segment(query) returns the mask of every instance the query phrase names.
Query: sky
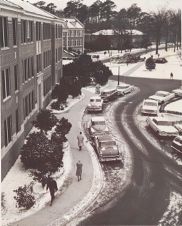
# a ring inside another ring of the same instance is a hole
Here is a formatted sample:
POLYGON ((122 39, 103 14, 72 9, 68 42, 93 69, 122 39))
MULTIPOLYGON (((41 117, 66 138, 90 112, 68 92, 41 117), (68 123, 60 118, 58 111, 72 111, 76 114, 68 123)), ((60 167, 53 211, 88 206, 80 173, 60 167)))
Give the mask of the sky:
MULTIPOLYGON (((176 9, 182 8, 182 0, 113 0, 115 3, 117 7, 116 10, 118 10, 122 8, 127 8, 131 6, 132 4, 137 3, 138 6, 141 7, 142 11, 148 11, 146 12, 155 11, 161 8, 172 9, 176 9)), ((54 3, 57 7, 59 9, 63 9, 65 8, 67 3, 70 0, 42 0, 46 2, 46 3, 50 3, 50 2, 54 3)), ((85 4, 89 6, 94 2, 97 0, 83 0, 83 4, 85 4)), ((40 0, 29 0, 29 2, 34 3, 40 0)))

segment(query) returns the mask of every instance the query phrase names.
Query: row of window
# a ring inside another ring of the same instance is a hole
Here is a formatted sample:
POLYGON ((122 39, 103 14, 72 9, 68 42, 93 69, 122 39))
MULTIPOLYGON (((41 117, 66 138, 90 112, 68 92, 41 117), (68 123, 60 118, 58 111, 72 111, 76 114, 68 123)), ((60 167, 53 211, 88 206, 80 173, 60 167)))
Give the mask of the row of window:
MULTIPOLYGON (((81 30, 69 30, 68 32, 68 36, 71 37, 82 37, 83 35, 83 31, 81 30)), ((64 34, 63 32, 63 37, 65 35, 66 36, 65 32, 64 34)))
POLYGON ((35 107, 35 104, 34 91, 30 92, 27 96, 24 97, 23 101, 23 105, 24 119, 30 114, 35 107))
MULTIPOLYGON (((10 96, 11 94, 11 90, 10 75, 10 68, 7 68, 1 71, 2 79, 2 95, 3 99, 4 99, 10 96)), ((16 64, 14 67, 14 89, 15 91, 18 90, 18 67, 16 64)))
MULTIPOLYGON (((68 46, 81 46, 83 44, 83 40, 81 39, 75 39, 77 40, 74 39, 72 40, 68 40, 68 46)), ((65 47, 66 45, 66 41, 65 39, 63 44, 64 44, 65 47)))
POLYGON ((52 83, 51 76, 49 77, 48 78, 44 80, 43 88, 43 92, 44 96, 51 90, 51 85, 52 83))
MULTIPOLYGON (((34 29, 33 30, 34 25, 33 21, 25 20, 21 20, 21 43, 26 43, 31 42, 33 41, 33 37, 34 29)), ((6 17, 0 17, 0 47, 2 48, 7 47, 9 46, 8 39, 9 34, 8 29, 8 18, 6 17)), ((17 18, 12 18, 12 25, 13 41, 13 45, 17 45, 17 36, 18 26, 18 22, 17 18)), ((51 39, 51 24, 49 23, 43 23, 43 40, 51 39)), ((36 22, 36 31, 35 29, 36 35, 36 39, 37 41, 41 40, 41 22, 36 22)), ((62 36, 62 26, 57 24, 56 25, 56 38, 61 38, 62 36)))
POLYGON ((23 82, 25 82, 29 79, 33 77, 34 77, 34 60, 33 56, 28 58, 27 58, 22 61, 23 77, 23 82))

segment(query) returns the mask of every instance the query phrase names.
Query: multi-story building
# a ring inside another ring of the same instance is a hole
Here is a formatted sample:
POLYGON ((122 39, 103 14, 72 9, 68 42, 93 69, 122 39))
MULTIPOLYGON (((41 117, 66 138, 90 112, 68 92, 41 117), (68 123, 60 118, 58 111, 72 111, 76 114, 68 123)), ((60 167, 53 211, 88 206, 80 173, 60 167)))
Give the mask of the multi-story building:
POLYGON ((75 51, 79 53, 83 53, 84 51, 84 37, 85 33, 84 30, 84 26, 78 19, 74 18, 62 18, 64 22, 63 27, 63 45, 64 49, 69 50, 67 51, 71 50, 75 51))
POLYGON ((23 144, 24 139, 29 132, 32 126, 32 122, 35 118, 38 111, 49 103, 51 91, 56 83, 58 83, 62 74, 62 27, 63 21, 57 17, 34 6, 26 1, 16 0, 16 4, 6 0, 0 0, 0 68, 1 74, 0 78, 1 90, 1 167, 2 180, 17 158, 23 144))

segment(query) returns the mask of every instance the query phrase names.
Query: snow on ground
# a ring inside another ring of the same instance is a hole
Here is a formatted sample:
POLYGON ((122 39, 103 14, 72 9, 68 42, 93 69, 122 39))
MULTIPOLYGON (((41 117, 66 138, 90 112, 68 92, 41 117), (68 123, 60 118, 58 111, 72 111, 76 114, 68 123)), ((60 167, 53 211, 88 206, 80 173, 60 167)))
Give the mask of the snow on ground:
POLYGON ((74 105, 83 99, 84 99, 85 95, 82 93, 80 96, 73 98, 70 96, 68 97, 66 105, 63 110, 60 110, 52 109, 51 106, 52 103, 57 101, 57 99, 53 99, 49 104, 47 107, 47 109, 48 109, 54 114, 58 114, 63 113, 67 111, 74 105))
POLYGON ((62 65, 64 65, 69 64, 73 62, 73 60, 62 60, 62 65))
MULTIPOLYGON (((35 196, 36 203, 35 204, 30 210, 25 211, 21 211, 17 208, 16 207, 16 202, 14 198, 13 198, 16 194, 16 193, 12 191, 16 189, 20 186, 28 185, 29 184, 33 181, 33 177, 31 175, 30 170, 25 170, 21 161, 19 157, 8 173, 4 179, 2 183, 1 190, 5 197, 5 208, 2 212, 1 221, 2 221, 2 225, 7 225, 12 222, 14 222, 33 214, 42 208, 50 202, 50 198, 49 191, 46 191, 46 188, 42 188, 42 186, 39 182, 35 181, 34 182, 33 189, 33 193, 35 196)), ((71 169, 72 162, 71 159, 71 154, 69 146, 67 145, 64 150, 63 163, 63 167, 59 169, 60 170, 51 176, 56 179, 58 187, 59 190, 63 185, 66 180, 71 169)), ((59 194, 59 191, 56 193, 59 194)))
POLYGON ((182 197, 179 193, 175 192, 171 192, 170 195, 170 200, 169 205, 161 220, 159 222, 158 226, 162 226, 175 225, 180 225, 180 221, 179 216, 182 216, 182 197))
POLYGON ((174 102, 167 104, 164 109, 165 112, 173 113, 182 114, 182 99, 181 99, 179 100, 178 100, 174 102))

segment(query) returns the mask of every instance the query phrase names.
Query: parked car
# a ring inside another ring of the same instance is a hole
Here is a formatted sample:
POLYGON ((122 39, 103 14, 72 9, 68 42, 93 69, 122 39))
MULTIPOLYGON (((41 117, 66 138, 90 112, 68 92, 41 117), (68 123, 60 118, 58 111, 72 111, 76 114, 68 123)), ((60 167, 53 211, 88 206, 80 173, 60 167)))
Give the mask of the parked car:
POLYGON ((95 96, 91 97, 88 105, 87 106, 87 111, 90 112, 101 112, 103 109, 103 99, 99 96, 95 96))
POLYGON ((147 58, 145 62, 146 69, 149 70, 155 69, 156 65, 152 56, 148 58, 147 58))
POLYGON ((116 142, 109 133, 105 135, 99 135, 94 137, 94 145, 96 149, 99 159, 100 162, 111 161, 121 160, 121 155, 120 155, 118 146, 116 142))
POLYGON ((165 58, 158 58, 154 59, 154 62, 157 63, 163 63, 161 64, 168 62, 165 58))
POLYGON ((164 114, 157 117, 148 117, 146 121, 147 121, 148 126, 149 126, 156 132, 158 136, 162 136, 164 137, 168 136, 170 137, 179 135, 179 130, 174 126, 178 123, 180 123, 182 122, 182 118, 180 117, 175 117, 171 115, 168 114, 164 115, 164 114))
POLYGON ((143 114, 154 115, 158 115, 159 111, 159 108, 158 101, 149 99, 145 99, 145 101, 144 99, 141 107, 141 113, 143 114))
POLYGON ((134 90, 134 86, 133 86, 129 84, 124 83, 120 83, 116 88, 119 96, 124 95, 130 93, 134 90))
POLYGON ((98 116, 96 117, 92 117, 88 125, 88 129, 90 134, 92 138, 97 135, 100 134, 108 134, 109 132, 109 130, 106 124, 106 121, 104 117, 102 116, 98 116))
POLYGON ((174 138, 171 146, 173 150, 174 150, 182 154, 182 136, 178 136, 174 138))
POLYGON ((148 98, 154 100, 158 101, 159 104, 162 104, 171 100, 175 97, 175 94, 173 93, 171 93, 167 91, 158 91, 153 95, 148 98))
POLYGON ((180 89, 181 88, 173 90, 172 89, 172 93, 173 93, 178 97, 182 97, 182 88, 180 89))
POLYGON ((101 95, 100 95, 104 102, 108 102, 109 101, 114 100, 118 97, 118 93, 116 89, 115 88, 112 88, 108 89, 103 89, 105 90, 101 91, 101 95))

